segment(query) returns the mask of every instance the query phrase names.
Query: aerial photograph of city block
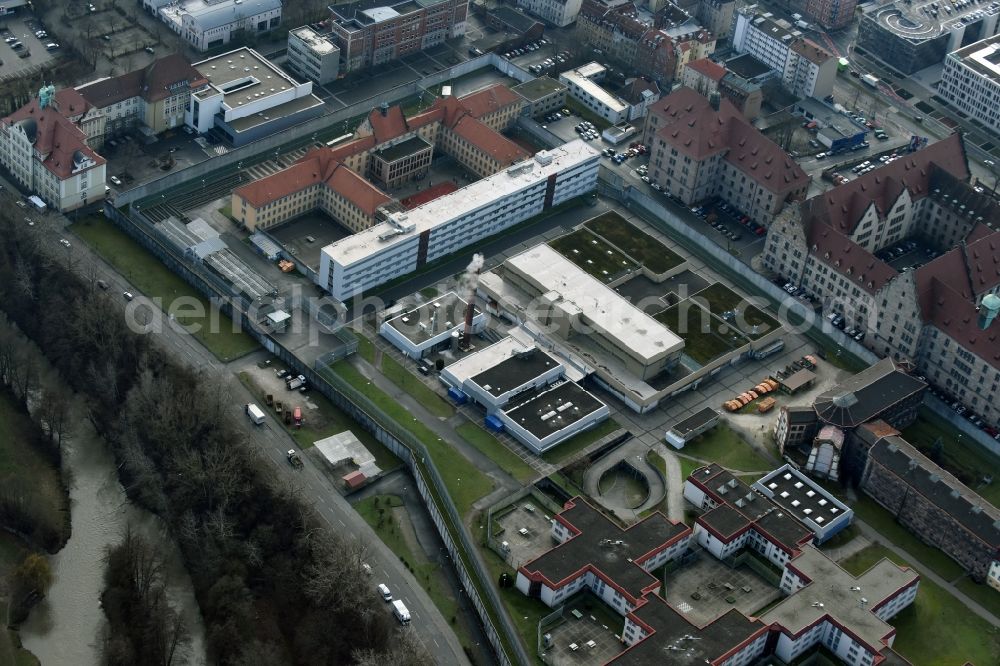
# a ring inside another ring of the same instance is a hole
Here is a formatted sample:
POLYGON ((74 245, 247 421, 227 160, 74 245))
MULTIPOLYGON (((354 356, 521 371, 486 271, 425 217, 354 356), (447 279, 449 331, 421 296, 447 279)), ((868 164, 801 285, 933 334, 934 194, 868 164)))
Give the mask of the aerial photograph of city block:
POLYGON ((1000 0, 331 0, 0 0, 0 666, 1000 666, 1000 0))

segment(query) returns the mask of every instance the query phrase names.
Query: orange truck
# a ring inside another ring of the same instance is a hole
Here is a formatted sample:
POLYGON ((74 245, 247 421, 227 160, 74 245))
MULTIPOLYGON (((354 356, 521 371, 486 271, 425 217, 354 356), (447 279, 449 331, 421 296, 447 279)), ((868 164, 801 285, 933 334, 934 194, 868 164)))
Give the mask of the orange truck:
POLYGON ((301 428, 302 424, 302 412, 301 407, 296 406, 293 411, 293 417, 294 423, 297 428, 301 428))

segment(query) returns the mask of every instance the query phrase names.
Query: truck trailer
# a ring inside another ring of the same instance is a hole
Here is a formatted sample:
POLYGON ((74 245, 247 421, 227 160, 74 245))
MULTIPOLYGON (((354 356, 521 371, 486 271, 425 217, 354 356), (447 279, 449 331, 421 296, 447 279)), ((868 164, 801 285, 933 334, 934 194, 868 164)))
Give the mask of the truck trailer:
POLYGON ((393 614, 400 623, 402 625, 409 625, 411 617, 408 610, 403 602, 399 600, 392 600, 393 614))
POLYGON ((879 83, 879 79, 871 74, 864 74, 861 78, 862 82, 869 86, 873 88, 877 88, 879 83))
POLYGON ((250 403, 245 406, 245 411, 253 423, 257 425, 263 424, 265 420, 265 414, 255 403, 250 403))

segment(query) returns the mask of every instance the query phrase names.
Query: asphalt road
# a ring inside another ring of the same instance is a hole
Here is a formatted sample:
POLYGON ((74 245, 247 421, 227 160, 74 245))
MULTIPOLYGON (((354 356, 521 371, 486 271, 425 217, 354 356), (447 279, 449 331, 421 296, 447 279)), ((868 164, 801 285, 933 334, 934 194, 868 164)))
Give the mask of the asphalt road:
MULTIPOLYGON (((279 475, 300 488, 304 496, 312 498, 317 514, 336 532, 355 536, 368 542, 370 555, 368 562, 373 569, 372 594, 376 594, 375 587, 379 582, 388 585, 396 598, 404 601, 411 613, 412 627, 429 652, 442 664, 469 664, 468 660, 453 631, 420 585, 343 497, 331 485, 307 456, 303 456, 304 469, 296 471, 290 468, 285 457, 287 450, 298 446, 283 428, 253 427, 243 417, 243 405, 255 399, 244 386, 233 378, 230 370, 190 335, 168 320, 146 297, 80 240, 65 229, 68 220, 63 216, 52 212, 41 215, 25 208, 25 214, 35 221, 34 229, 42 236, 43 241, 57 247, 60 239, 67 239, 72 246, 65 248, 67 258, 87 279, 105 279, 113 296, 129 290, 136 297, 130 304, 122 297, 123 313, 135 313, 134 322, 156 324, 157 342, 175 358, 209 375, 221 378, 228 383, 233 399, 232 413, 246 424, 247 437, 257 451, 273 463, 279 475)), ((5 191, 0 197, 10 206, 9 194, 15 191, 3 180, 5 191)), ((263 350, 255 353, 262 359, 270 356, 263 350)))

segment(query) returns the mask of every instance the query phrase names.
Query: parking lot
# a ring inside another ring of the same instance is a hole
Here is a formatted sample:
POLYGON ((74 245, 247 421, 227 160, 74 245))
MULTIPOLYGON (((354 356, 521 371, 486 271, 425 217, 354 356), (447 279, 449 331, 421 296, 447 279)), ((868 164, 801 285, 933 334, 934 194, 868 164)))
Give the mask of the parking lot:
POLYGON ((13 14, 0 20, 0 35, 4 39, 0 46, 0 80, 32 75, 50 64, 59 53, 59 49, 48 50, 45 45, 58 42, 55 35, 48 33, 48 28, 29 15, 13 14), (46 35, 41 37, 36 36, 36 32, 45 29, 46 35))
POLYGON ((545 514, 543 509, 532 502, 530 497, 510 507, 507 512, 493 518, 493 524, 489 526, 491 537, 498 546, 506 542, 506 561, 516 568, 534 559, 557 545, 551 535, 551 517, 545 514))
POLYGON ((699 555, 690 563, 667 575, 663 587, 664 599, 692 623, 700 626, 734 608, 747 615, 751 615, 781 596, 780 590, 770 584, 758 574, 745 565, 733 569, 704 551, 698 551, 699 555))

